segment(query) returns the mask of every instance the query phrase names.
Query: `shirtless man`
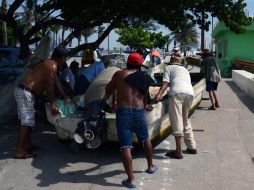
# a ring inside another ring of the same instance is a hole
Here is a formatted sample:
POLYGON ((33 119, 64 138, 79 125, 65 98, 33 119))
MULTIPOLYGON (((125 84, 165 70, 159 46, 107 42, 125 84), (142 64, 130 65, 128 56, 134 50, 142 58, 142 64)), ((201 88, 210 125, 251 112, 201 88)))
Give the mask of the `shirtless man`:
POLYGON ((125 78, 129 75, 135 72, 140 69, 143 62, 143 58, 137 53, 133 53, 129 55, 127 63, 127 68, 116 72, 113 76, 111 80, 106 89, 106 94, 108 98, 116 89, 117 95, 117 103, 116 120, 116 124, 122 157, 124 167, 127 174, 128 178, 123 180, 122 183, 125 186, 129 188, 135 188, 132 161, 131 149, 133 148, 132 143, 132 133, 135 132, 138 138, 139 142, 143 144, 147 161, 148 167, 146 172, 151 174, 157 171, 157 167, 153 165, 152 158, 152 146, 150 140, 149 140, 147 124, 145 116, 145 112, 144 95, 140 90, 131 86, 125 82, 125 78))
POLYGON ((58 47, 55 48, 51 58, 39 64, 26 74, 23 79, 19 83, 17 88, 15 88, 14 93, 17 104, 18 115, 21 120, 21 125, 19 129, 18 141, 14 158, 17 159, 23 159, 35 157, 36 155, 31 153, 35 147, 31 142, 31 132, 35 124, 35 119, 34 98, 35 95, 41 96, 46 91, 49 99, 51 112, 53 114, 57 114, 58 110, 55 105, 54 99, 56 94, 63 97, 64 93, 58 80, 57 75, 57 70, 65 61, 67 55, 67 51, 63 48, 58 47))

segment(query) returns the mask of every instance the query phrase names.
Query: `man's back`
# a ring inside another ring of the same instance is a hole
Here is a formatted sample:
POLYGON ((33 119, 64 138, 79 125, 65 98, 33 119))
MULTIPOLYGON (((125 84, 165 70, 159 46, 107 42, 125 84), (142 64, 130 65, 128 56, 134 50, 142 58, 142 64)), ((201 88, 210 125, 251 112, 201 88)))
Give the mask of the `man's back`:
POLYGON ((178 65, 170 65, 165 68, 164 76, 163 77, 163 81, 165 81, 169 82, 170 86, 170 90, 169 94, 172 95, 179 93, 185 93, 193 96, 194 94, 192 85, 190 75, 187 69, 182 66, 178 65))
POLYGON ((19 82, 23 85, 32 90, 35 94, 40 95, 46 90, 47 84, 49 81, 54 82, 54 78, 56 74, 57 68, 56 62, 54 60, 50 59, 39 64, 24 76, 24 78, 19 82))
POLYGON ((144 101, 143 103, 144 95, 136 88, 134 88, 129 85, 125 82, 125 78, 130 74, 131 74, 137 70, 125 69, 123 69, 123 70, 116 72, 114 76, 113 77, 112 83, 109 85, 113 85, 117 91, 117 108, 144 108, 144 101))
POLYGON ((203 60, 201 64, 202 68, 201 66, 201 73, 204 73, 206 77, 206 78, 208 81, 219 82, 221 80, 219 67, 217 62, 216 61, 214 56, 210 55, 208 56, 206 56, 203 60))

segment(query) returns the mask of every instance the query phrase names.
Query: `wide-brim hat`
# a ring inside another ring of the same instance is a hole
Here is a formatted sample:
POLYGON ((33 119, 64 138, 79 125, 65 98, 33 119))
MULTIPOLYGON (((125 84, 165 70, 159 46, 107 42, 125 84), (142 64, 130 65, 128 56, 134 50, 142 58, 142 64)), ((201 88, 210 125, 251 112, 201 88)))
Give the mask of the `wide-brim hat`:
POLYGON ((211 55, 212 54, 210 50, 209 49, 205 49, 201 52, 195 54, 198 55, 202 55, 200 56, 205 55, 211 55))
POLYGON ((68 53, 68 52, 65 48, 61 47, 56 47, 53 52, 52 55, 52 57, 57 58, 63 57, 67 57, 68 53))
POLYGON ((172 64, 177 64, 181 65, 181 57, 174 55, 170 55, 172 56, 166 56, 164 60, 163 61, 164 63, 169 65, 172 64))

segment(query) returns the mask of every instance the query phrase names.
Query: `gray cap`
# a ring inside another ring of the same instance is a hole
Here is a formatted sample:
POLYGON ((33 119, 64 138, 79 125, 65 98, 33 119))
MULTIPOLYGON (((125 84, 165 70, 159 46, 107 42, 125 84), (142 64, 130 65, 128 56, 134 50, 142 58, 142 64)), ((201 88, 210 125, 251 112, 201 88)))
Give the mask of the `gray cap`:
POLYGON ((66 57, 68 55, 68 51, 64 48, 60 47, 56 47, 53 52, 52 55, 53 59, 54 58, 66 57))

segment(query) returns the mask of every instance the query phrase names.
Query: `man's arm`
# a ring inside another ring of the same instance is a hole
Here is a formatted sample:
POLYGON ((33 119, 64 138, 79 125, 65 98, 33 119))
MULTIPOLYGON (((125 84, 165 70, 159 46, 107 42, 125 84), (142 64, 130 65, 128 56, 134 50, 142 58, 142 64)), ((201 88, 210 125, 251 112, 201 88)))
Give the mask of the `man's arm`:
POLYGON ((48 76, 46 77, 46 81, 47 95, 50 103, 51 113, 54 115, 58 113, 58 109, 56 108, 54 100, 55 100, 55 78, 57 78, 56 73, 56 69, 57 71, 56 65, 52 65, 54 66, 48 67, 48 76))
POLYGON ((204 75, 206 71, 205 70, 205 62, 203 61, 201 61, 201 64, 200 73, 204 75))
POLYGON ((153 108, 153 107, 150 103, 150 96, 149 91, 148 89, 146 93, 145 93, 143 101, 145 110, 147 111, 151 111, 153 108))
POLYGON ((169 83, 167 81, 163 81, 162 85, 161 85, 160 89, 155 98, 157 101, 160 101, 163 94, 168 87, 169 83))

